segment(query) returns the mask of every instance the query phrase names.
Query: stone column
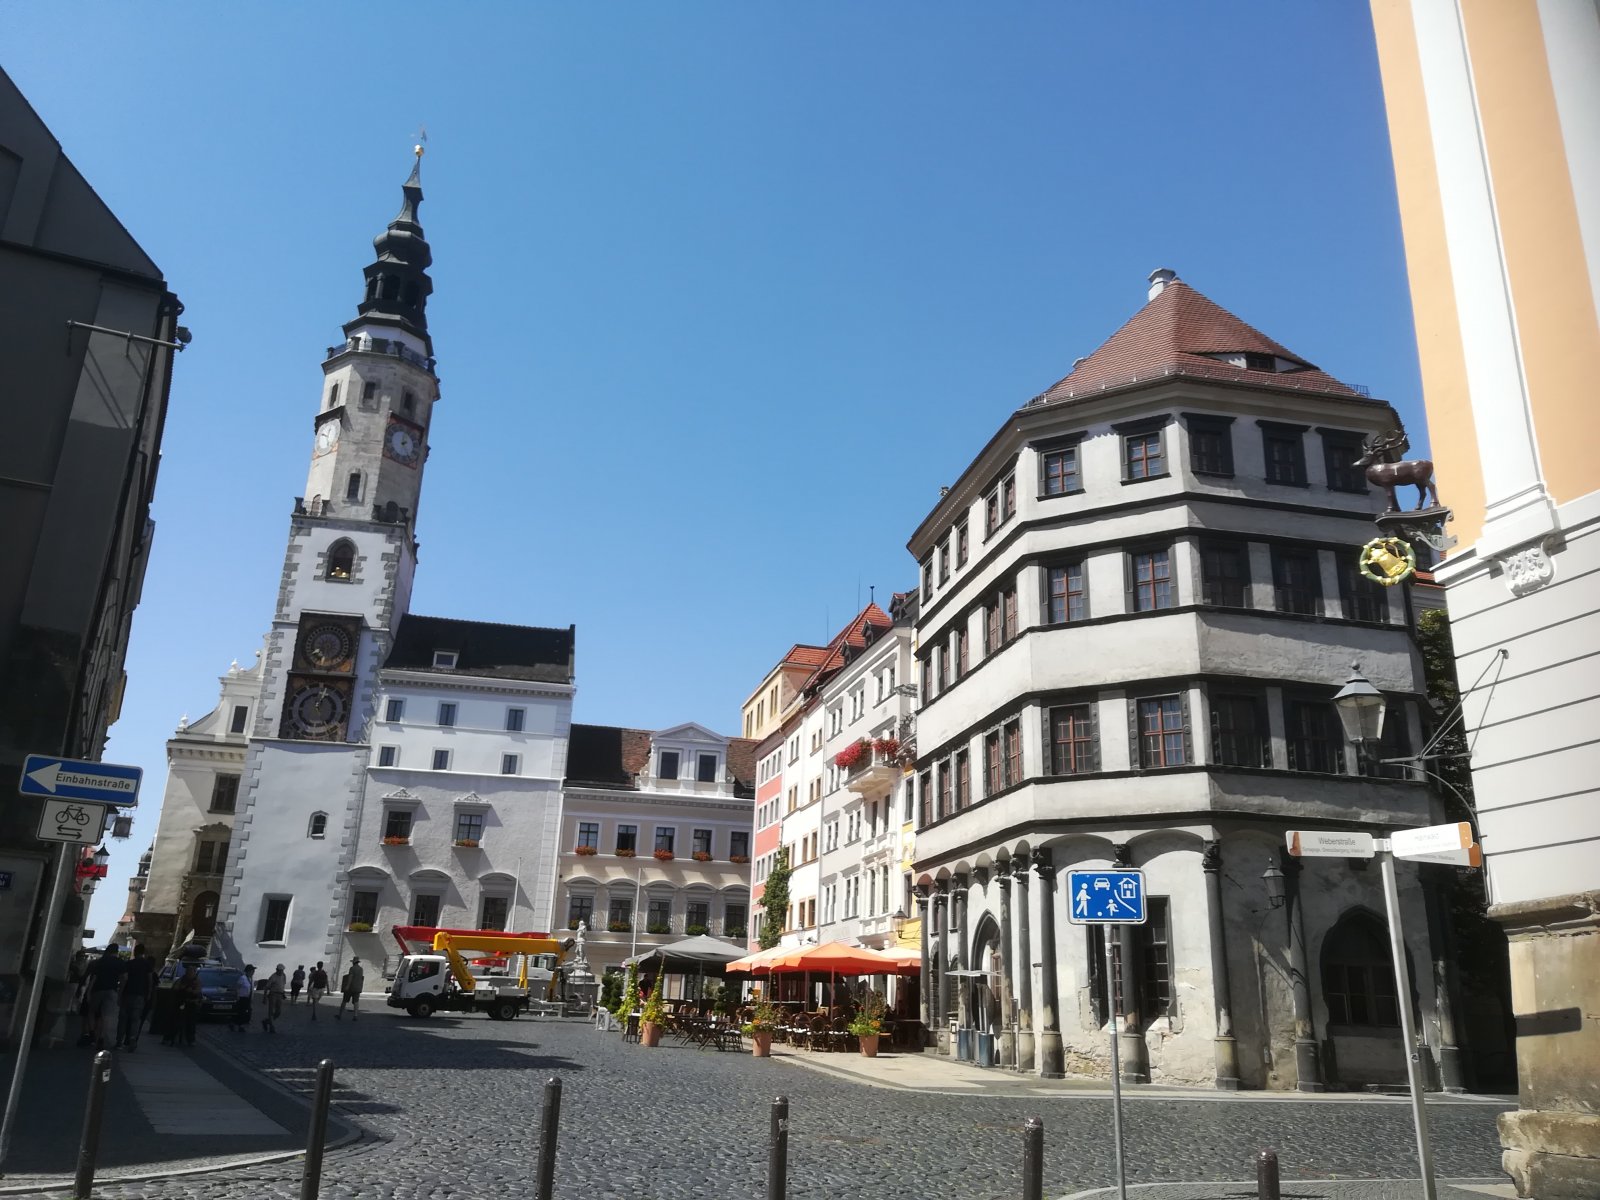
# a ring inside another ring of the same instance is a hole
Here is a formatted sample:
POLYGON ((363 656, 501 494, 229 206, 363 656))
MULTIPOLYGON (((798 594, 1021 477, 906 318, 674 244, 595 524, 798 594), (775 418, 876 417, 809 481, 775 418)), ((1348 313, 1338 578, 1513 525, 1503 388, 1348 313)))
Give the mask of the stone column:
POLYGON ((1012 938, 1011 879, 1007 873, 1008 867, 996 867, 995 882, 998 890, 1000 915, 1001 967, 1000 1002, 1001 1006, 1001 1028, 997 1044, 997 1060, 1002 1067, 1011 1067, 1016 1055, 1015 1029, 1013 1015, 1015 1010, 1014 957, 1012 938))
MULTIPOLYGON (((957 973, 965 970, 967 963, 968 922, 967 913, 969 876, 959 873, 952 875, 950 896, 953 949, 953 968, 957 973)), ((971 980, 956 974, 952 980, 958 1031, 971 1031, 972 1015, 970 1010, 971 980)))
POLYGON ((1439 1035, 1439 1067, 1441 1088, 1447 1093, 1461 1093, 1466 1090, 1462 1056, 1458 1044, 1455 1014, 1459 997, 1459 980, 1455 956, 1455 934, 1448 894, 1456 868, 1419 863, 1419 872, 1426 908, 1439 1035))
POLYGON ((938 1053, 946 1054, 950 1052, 946 1006, 945 973, 948 951, 948 882, 941 879, 934 884, 935 892, 932 898, 936 939, 933 949, 934 959, 932 975, 933 995, 931 1004, 933 1016, 933 1043, 938 1053))
POLYGON ((1318 1045, 1315 1039, 1310 998, 1305 933, 1299 883, 1302 867, 1299 859, 1281 854, 1281 867, 1285 874, 1289 971, 1292 987, 1297 1090, 1304 1092, 1320 1092, 1325 1090, 1318 1045))
POLYGON ((915 901, 920 923, 920 941, 921 969, 919 981, 919 1014, 923 1026, 924 1042, 932 1026, 931 1013, 932 982, 930 971, 930 924, 931 918, 928 885, 920 884, 914 888, 915 901))
POLYGON ((1049 850, 1036 848, 1033 852, 1033 868, 1039 874, 1041 986, 1040 1074, 1045 1078, 1064 1078, 1064 1048, 1060 1028, 1054 906, 1056 873, 1049 850))
POLYGON ((1029 861, 1025 856, 1012 861, 1012 871, 1017 890, 1018 940, 1017 949, 1017 1005, 1018 1013, 1017 1046, 1018 1069, 1029 1073, 1035 1069, 1035 1039, 1033 1029, 1032 956, 1030 941, 1030 912, 1029 861))
POLYGON ((1213 999, 1216 1016, 1216 1033, 1214 1037, 1214 1056, 1216 1072, 1216 1087, 1221 1090, 1238 1090, 1240 1086, 1236 1040, 1234 1036, 1231 1011, 1231 992, 1220 881, 1221 865, 1221 840, 1212 840, 1204 843, 1201 860, 1205 878, 1213 999))
MULTIPOLYGON (((1112 930, 1120 945, 1121 1004, 1121 1020, 1118 1026, 1121 1074, 1124 1083, 1149 1083, 1148 1047, 1144 1035, 1142 1013, 1144 964, 1137 926, 1119 925, 1112 930)), ((1114 848, 1114 867, 1132 869, 1130 846, 1118 843, 1114 848)))

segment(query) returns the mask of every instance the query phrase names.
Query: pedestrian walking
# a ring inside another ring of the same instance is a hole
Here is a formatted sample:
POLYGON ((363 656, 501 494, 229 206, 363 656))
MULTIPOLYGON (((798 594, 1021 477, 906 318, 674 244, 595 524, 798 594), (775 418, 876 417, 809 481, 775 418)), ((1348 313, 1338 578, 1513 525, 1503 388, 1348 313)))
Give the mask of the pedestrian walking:
POLYGON ((346 1004, 350 1005, 353 1020, 358 1019, 360 995, 364 985, 364 974, 359 958, 353 958, 351 966, 341 980, 341 1000, 339 1009, 336 1013, 336 1019, 341 1019, 346 1004))
POLYGON ((265 997, 265 1015, 262 1022, 264 1031, 276 1034, 276 1019, 281 1013, 288 986, 288 981, 284 965, 279 963, 264 985, 265 997))
POLYGON ((136 1050, 149 1004, 154 991, 155 975, 155 963, 147 954, 145 944, 135 944, 132 960, 127 963, 122 985, 119 1022, 116 1045, 132 1052, 136 1050))
POLYGON ((306 982, 306 971, 303 965, 298 964, 290 980, 289 990, 290 996, 290 1004, 298 1003, 298 998, 306 982))
POLYGON ((121 989, 126 968, 115 943, 106 947, 100 958, 90 965, 88 973, 88 996, 87 1007, 92 1025, 92 1035, 97 1049, 105 1050, 107 1036, 115 1038, 118 1024, 121 989))
POLYGON ((252 995, 254 987, 254 964, 246 966, 236 982, 236 996, 234 1008, 228 1025, 229 1031, 244 1032, 248 1031, 252 1015, 252 995))
POLYGON ((316 1022, 318 1006, 323 997, 328 992, 328 976, 323 963, 319 961, 308 975, 308 1002, 311 1012, 311 1019, 316 1022))
POLYGON ((173 1044, 192 1048, 196 1039, 196 1027, 202 1000, 202 986, 197 963, 191 960, 183 963, 182 974, 174 985, 175 1001, 172 1029, 173 1044))

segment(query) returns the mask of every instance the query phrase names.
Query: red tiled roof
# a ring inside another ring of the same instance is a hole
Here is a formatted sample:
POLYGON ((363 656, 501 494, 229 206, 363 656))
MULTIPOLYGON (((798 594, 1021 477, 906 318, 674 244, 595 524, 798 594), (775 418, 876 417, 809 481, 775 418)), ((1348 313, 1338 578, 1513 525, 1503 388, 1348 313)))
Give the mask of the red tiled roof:
POLYGON ((799 691, 803 694, 809 689, 818 685, 844 665, 844 651, 847 646, 862 649, 868 644, 863 632, 868 625, 882 629, 889 629, 893 623, 889 617, 876 603, 872 603, 860 612, 830 641, 824 658, 800 686, 799 691))
POLYGON ((784 664, 794 664, 814 667, 825 661, 829 653, 827 647, 820 647, 804 644, 797 644, 780 660, 784 664))
POLYGON ((1361 395, 1260 332, 1180 280, 1171 281, 1108 340, 1040 398, 1045 402, 1081 397, 1134 382, 1175 375, 1352 396, 1361 395), (1249 369, 1207 358, 1206 353, 1261 353, 1303 364, 1305 369, 1289 371, 1249 369))

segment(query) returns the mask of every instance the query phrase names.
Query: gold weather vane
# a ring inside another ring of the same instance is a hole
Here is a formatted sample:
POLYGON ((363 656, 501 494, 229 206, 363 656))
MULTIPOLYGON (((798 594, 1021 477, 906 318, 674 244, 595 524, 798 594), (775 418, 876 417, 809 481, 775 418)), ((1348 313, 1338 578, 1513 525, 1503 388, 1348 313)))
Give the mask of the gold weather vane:
POLYGON ((424 155, 426 147, 427 137, 425 124, 421 124, 419 128, 413 150, 414 155, 419 159, 424 155))

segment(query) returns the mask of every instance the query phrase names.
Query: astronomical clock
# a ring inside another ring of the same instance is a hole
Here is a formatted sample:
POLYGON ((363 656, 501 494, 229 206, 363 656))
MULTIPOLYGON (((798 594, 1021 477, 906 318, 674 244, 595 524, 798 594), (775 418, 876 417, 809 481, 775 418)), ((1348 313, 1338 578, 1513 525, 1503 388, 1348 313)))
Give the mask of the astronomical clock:
POLYGON ((359 645, 360 619, 307 612, 301 618, 280 726, 280 737, 297 740, 346 741, 349 726, 356 655, 359 645))

